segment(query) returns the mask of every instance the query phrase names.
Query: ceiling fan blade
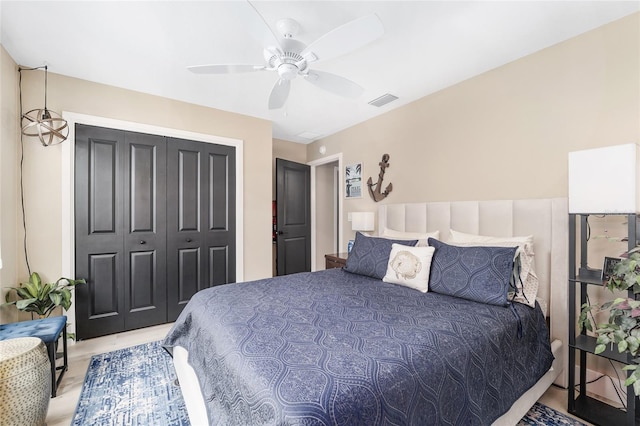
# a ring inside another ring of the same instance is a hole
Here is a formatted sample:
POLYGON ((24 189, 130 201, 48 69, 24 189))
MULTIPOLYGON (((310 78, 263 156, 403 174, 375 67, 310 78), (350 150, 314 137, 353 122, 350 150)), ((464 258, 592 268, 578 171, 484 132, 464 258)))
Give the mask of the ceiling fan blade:
POLYGON ((317 57, 317 61, 336 57, 357 49, 381 37, 384 33, 384 28, 381 21, 374 13, 349 22, 330 31, 313 42, 302 51, 301 55, 306 58, 310 58, 309 62, 313 61, 313 56, 317 57))
POLYGON ((363 93, 364 89, 354 82, 350 80, 331 73, 313 70, 308 73, 305 77, 306 81, 312 83, 320 88, 340 96, 351 98, 357 98, 363 93))
POLYGON ((289 95, 290 90, 291 82, 290 80, 279 79, 274 86, 271 92, 269 99, 268 105, 269 109, 278 109, 283 107, 289 95))
POLYGON ((271 29, 262 16, 253 5, 249 1, 245 1, 242 6, 237 11, 236 17, 239 18, 239 22, 253 38, 257 41, 266 49, 270 47, 276 48, 280 51, 282 51, 279 41, 271 29))
POLYGON ((193 73, 200 74, 218 74, 241 73, 259 71, 265 69, 265 66, 261 65, 235 64, 223 64, 219 65, 204 65, 190 66, 186 68, 193 73))

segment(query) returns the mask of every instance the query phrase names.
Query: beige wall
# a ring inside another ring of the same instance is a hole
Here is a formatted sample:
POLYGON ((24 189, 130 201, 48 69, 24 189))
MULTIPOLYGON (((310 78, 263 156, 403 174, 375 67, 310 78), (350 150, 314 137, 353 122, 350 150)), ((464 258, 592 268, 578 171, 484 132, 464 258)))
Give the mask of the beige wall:
POLYGON ((275 171, 275 158, 280 158, 300 163, 306 163, 306 159, 307 155, 306 145, 289 141, 273 138, 273 149, 274 169, 275 171))
MULTIPOLYGON (((131 91, 50 73, 49 79, 48 108, 58 112, 65 111, 199 133, 240 139, 244 140, 244 279, 249 280, 271 276, 271 213, 270 178, 272 172, 270 159, 272 154, 271 123, 268 121, 131 91)), ((56 280, 61 274, 61 198, 63 190, 61 184, 61 145, 44 148, 35 139, 27 138, 25 142, 25 202, 28 224, 28 244, 32 270, 41 272, 47 280, 56 280)), ((40 71, 23 73, 23 94, 25 110, 43 106, 43 75, 40 71)), ((15 149, 8 150, 13 159, 5 158, 3 149, 1 177, 8 195, 2 194, 3 211, 18 209, 14 184, 4 182, 15 174, 15 149)), ((19 230, 12 238, 3 238, 2 252, 17 252, 21 250, 23 233, 19 230)), ((21 279, 27 275, 24 263, 18 256, 17 274, 3 273, 3 287, 15 284, 15 276, 21 279)), ((3 218, 2 230, 18 228, 16 217, 3 218)), ((3 62, 2 84, 15 88, 16 82, 4 70, 5 66, 3 62)), ((13 144, 15 137, 12 133, 6 135, 3 127, 2 146, 13 144)), ((12 112, 10 118, 15 121, 18 114, 12 112)))
MULTIPOLYGON (((16 230, 18 226, 17 213, 19 207, 17 203, 18 185, 19 136, 18 129, 18 78, 17 65, 2 46, 0 46, 0 251, 3 265, 0 271, 0 303, 4 302, 7 287, 16 286, 18 281, 17 260, 19 256, 16 230)), ((12 322, 18 320, 17 311, 14 307, 0 307, 0 323, 12 322)))
POLYGON ((317 166, 316 171, 315 193, 316 195, 316 239, 315 243, 316 263, 316 270, 321 270, 325 269, 325 254, 336 252, 336 245, 335 226, 336 226, 335 211, 336 207, 334 179, 334 168, 338 166, 338 162, 334 162, 317 166))
MULTIPOLYGON (((386 172, 384 184, 393 183, 393 191, 383 204, 417 201, 512 199, 567 196, 567 153, 575 150, 640 141, 640 13, 632 15, 478 76, 306 146, 308 161, 319 158, 318 147, 325 144, 327 156, 342 151, 344 164, 363 161, 363 178, 377 179, 379 160, 384 153, 390 154, 390 167, 386 172)), ((375 211, 376 205, 366 193, 362 199, 344 201, 344 221, 349 211, 375 211)), ((346 227, 343 235, 345 243, 354 234, 346 227)))

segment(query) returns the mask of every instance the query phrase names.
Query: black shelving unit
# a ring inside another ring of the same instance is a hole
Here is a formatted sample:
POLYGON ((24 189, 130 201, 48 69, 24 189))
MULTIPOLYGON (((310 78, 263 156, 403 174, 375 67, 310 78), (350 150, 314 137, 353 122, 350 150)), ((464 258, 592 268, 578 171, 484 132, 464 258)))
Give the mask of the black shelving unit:
MULTIPOLYGON (((627 388, 627 412, 587 396, 587 355, 602 357, 627 364, 631 363, 631 357, 626 353, 622 354, 608 348, 602 353, 595 355, 596 338, 586 334, 586 330, 576 330, 578 314, 576 304, 578 296, 581 304, 587 303, 587 296, 590 289, 595 290, 602 287, 601 270, 589 269, 587 265, 587 250, 588 220, 589 214, 569 214, 569 365, 568 412, 586 420, 596 425, 606 426, 613 425, 640 425, 640 406, 631 386, 627 388), (578 219, 580 223, 580 260, 577 259, 577 231, 578 219), (580 360, 579 377, 576 382, 576 356, 580 360), (579 393, 576 398, 576 384, 579 393)), ((628 250, 634 249, 638 240, 638 216, 634 214, 626 215, 628 223, 628 250)), ((633 292, 629 290, 629 297, 633 297, 633 292)))

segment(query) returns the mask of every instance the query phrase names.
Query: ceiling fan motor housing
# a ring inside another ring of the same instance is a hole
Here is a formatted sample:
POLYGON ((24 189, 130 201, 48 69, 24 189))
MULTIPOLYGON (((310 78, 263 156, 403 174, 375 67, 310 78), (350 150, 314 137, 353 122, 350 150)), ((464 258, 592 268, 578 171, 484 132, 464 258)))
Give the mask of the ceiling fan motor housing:
MULTIPOLYGON (((264 52, 264 56, 267 62, 269 68, 277 70, 280 78, 286 80, 292 80, 300 73, 304 73, 308 67, 306 61, 298 52, 294 51, 299 49, 298 43, 305 47, 302 43, 298 42, 291 46, 287 46, 283 44, 284 52, 275 52, 265 49, 264 52), (292 46, 295 50, 286 49, 292 46)), ((295 40, 286 40, 290 42, 295 40)))

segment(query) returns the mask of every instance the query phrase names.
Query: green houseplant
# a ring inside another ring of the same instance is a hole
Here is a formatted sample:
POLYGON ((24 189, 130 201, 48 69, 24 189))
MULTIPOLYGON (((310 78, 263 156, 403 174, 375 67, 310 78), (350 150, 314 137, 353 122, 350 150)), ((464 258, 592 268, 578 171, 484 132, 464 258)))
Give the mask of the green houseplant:
POLYGON ((37 272, 32 272, 27 283, 21 283, 20 287, 12 287, 5 297, 6 305, 16 305, 17 309, 31 313, 33 319, 34 312, 40 318, 48 317, 56 307, 61 306, 67 311, 71 305, 71 289, 77 285, 87 283, 84 279, 59 278, 55 283, 44 283, 37 272), (11 300, 14 293, 18 296, 18 300, 11 300))
MULTIPOLYGON (((616 346, 619 353, 627 352, 634 358, 633 363, 626 366, 622 369, 630 373, 625 382, 625 386, 633 385, 635 395, 640 397, 640 360, 638 356, 640 352, 640 300, 627 297, 618 297, 599 306, 586 304, 582 305, 579 320, 579 327, 595 332, 597 338, 595 352, 597 354, 602 352, 609 346, 616 346), (608 322, 598 324, 594 329, 592 312, 600 312, 605 311, 609 312, 608 322)), ((640 247, 629 252, 628 258, 622 259, 614 268, 613 273, 604 285, 612 292, 632 290, 635 295, 640 294, 640 247)))

